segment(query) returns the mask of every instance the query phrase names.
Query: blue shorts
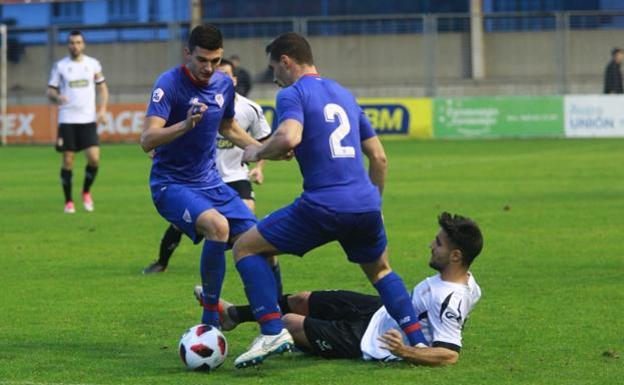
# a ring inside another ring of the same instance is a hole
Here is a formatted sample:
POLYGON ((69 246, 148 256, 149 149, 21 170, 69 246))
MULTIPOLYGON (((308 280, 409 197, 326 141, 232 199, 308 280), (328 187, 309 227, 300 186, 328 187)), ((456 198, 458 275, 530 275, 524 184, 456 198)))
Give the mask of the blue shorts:
POLYGON ((254 215, 234 190, 228 186, 224 184, 211 188, 198 188, 177 184, 151 185, 153 202, 161 216, 181 230, 192 239, 195 244, 199 243, 204 237, 197 234, 195 228, 195 224, 199 215, 207 210, 214 208, 228 220, 230 232, 230 239, 254 226, 257 221, 254 215))
POLYGON ((358 213, 337 213, 298 198, 293 203, 270 214, 257 224, 257 229, 266 240, 281 252, 302 256, 307 252, 319 246, 335 240, 339 242, 351 262, 360 263, 366 263, 373 262, 380 258, 387 245, 387 241, 381 211, 358 213))

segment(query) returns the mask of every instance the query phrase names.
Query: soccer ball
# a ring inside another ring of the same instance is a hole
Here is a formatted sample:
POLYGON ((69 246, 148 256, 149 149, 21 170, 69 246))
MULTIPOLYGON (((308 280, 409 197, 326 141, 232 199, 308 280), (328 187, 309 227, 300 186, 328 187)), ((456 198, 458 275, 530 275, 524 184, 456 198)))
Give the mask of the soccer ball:
POLYGON ((216 328, 212 326, 204 324, 199 324, 188 329, 182 336, 179 343, 179 353, 182 360, 189 369, 197 371, 209 371, 214 370, 222 365, 227 355, 228 350, 227 341, 221 332, 216 328))

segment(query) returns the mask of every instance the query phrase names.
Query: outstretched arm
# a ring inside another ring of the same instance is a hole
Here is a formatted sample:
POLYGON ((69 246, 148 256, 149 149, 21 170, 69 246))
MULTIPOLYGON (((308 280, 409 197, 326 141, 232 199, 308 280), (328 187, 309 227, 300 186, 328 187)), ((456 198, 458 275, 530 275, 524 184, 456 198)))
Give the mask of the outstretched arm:
POLYGON ((260 146, 251 146, 246 148, 243 160, 248 162, 253 161, 257 161, 263 159, 278 160, 291 158, 292 150, 302 141, 303 126, 299 121, 292 119, 287 119, 281 123, 274 134, 265 142, 260 146))
POLYGON ((387 158, 381 142, 377 136, 374 136, 367 139, 362 142, 362 150, 369 160, 369 175, 373 184, 377 186, 381 196, 385 185, 388 163, 387 158))
POLYGON ((381 346, 388 350, 394 355, 403 359, 408 362, 416 365, 437 366, 452 364, 457 362, 459 355, 456 351, 441 347, 421 347, 404 345, 402 337, 399 331, 395 329, 391 329, 378 339, 384 344, 381 346))
POLYGON ((229 140, 235 145, 243 149, 250 145, 259 145, 260 143, 249 135, 246 131, 241 128, 234 118, 230 118, 228 119, 223 119, 220 124, 219 131, 220 134, 229 140))

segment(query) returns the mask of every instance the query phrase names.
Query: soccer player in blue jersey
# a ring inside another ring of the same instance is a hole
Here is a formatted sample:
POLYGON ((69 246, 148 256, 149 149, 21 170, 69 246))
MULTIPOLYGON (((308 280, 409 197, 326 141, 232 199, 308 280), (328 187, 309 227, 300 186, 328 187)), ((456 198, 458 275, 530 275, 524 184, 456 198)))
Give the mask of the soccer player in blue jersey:
POLYGON ((218 172, 215 161, 217 131, 236 145, 243 148, 249 144, 260 144, 239 127, 234 118, 234 87, 231 78, 216 69, 223 55, 223 41, 221 32, 215 26, 203 25, 192 29, 185 52, 186 64, 171 69, 161 75, 156 82, 147 111, 145 126, 141 136, 141 146, 145 152, 154 151, 150 180, 150 187, 153 201, 159 213, 167 220, 185 233, 196 243, 205 239, 201 255, 200 268, 203 290, 203 306, 202 323, 219 326, 218 304, 225 271, 225 249, 236 237, 253 226, 257 219, 234 190, 224 184, 218 172))
POLYGON ((320 76, 315 68, 311 49, 306 39, 295 33, 286 33, 278 37, 266 47, 276 83, 284 88, 277 96, 276 104, 278 127, 273 136, 262 145, 250 145, 245 148, 244 160, 281 159, 294 152, 303 177, 303 194, 291 204, 269 215, 237 240, 234 246, 234 255, 252 311, 261 328, 261 334, 244 353, 234 361, 238 368, 259 364, 269 355, 289 350, 293 343, 292 337, 284 326, 276 295, 275 282, 265 256, 286 253, 300 255, 331 241, 338 240, 350 261, 358 264, 379 293, 382 303, 407 336, 412 346, 426 342, 402 279, 389 266, 386 247, 387 243, 381 210, 381 198, 386 174, 387 160, 382 146, 372 127, 350 92, 334 81, 320 76), (369 171, 365 170, 362 153, 369 159, 369 171))

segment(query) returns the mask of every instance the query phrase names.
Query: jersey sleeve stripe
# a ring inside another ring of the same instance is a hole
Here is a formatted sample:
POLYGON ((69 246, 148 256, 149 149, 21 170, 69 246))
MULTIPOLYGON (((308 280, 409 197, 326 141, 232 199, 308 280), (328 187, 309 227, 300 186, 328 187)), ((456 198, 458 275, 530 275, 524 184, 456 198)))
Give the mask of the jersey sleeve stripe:
POLYGON ((434 341, 432 344, 432 347, 440 347, 455 351, 455 352, 459 353, 461 351, 461 347, 457 345, 450 343, 438 341, 434 341))
POLYGON ((270 134, 265 136, 264 136, 260 138, 255 139, 261 142, 267 139, 272 135, 270 134))

